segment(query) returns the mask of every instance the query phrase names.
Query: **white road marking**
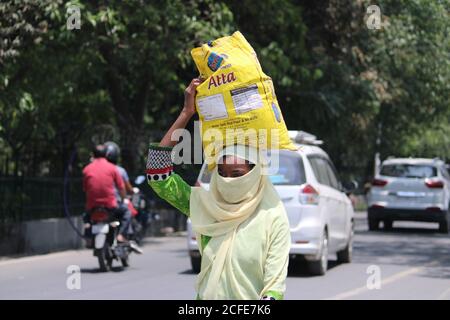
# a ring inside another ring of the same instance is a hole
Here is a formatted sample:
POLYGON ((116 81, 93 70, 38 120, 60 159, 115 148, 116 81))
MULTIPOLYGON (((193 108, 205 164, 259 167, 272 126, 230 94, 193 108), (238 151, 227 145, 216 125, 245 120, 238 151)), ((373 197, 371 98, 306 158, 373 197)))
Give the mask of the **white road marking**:
MULTIPOLYGON (((381 287, 399 280, 410 275, 421 272, 425 268, 434 266, 438 264, 438 261, 434 261, 420 267, 411 268, 395 274, 381 281, 381 287)), ((371 291, 366 286, 362 286, 362 287, 347 291, 336 295, 330 298, 324 300, 343 300, 363 293, 367 291, 371 291)))
POLYGON ((450 288, 446 289, 443 293, 441 293, 437 299, 438 300, 448 300, 449 298, 450 297, 446 297, 450 294, 450 288))

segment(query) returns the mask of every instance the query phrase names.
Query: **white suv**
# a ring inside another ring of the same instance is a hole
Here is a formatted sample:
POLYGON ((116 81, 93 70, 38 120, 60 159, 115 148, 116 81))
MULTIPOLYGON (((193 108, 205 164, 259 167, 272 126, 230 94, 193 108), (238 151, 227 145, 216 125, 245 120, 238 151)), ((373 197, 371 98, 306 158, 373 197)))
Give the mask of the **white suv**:
MULTIPOLYGON (((347 263, 351 261, 353 240, 353 221, 354 213, 351 201, 346 194, 346 192, 339 181, 334 166, 326 153, 315 144, 320 144, 313 135, 300 131, 289 131, 290 137, 299 148, 298 151, 289 151, 285 150, 275 151, 279 157, 278 168, 275 174, 270 177, 284 204, 288 215, 292 240, 290 253, 292 258, 299 257, 306 259, 311 274, 318 275, 325 274, 328 264, 328 254, 337 254, 338 262, 347 263)), ((200 268, 200 256, 195 236, 192 230, 190 220, 188 220, 188 246, 193 270, 198 272, 200 268)), ((204 164, 200 172, 197 184, 207 188, 211 177, 204 164)))
POLYGON ((374 178, 371 189, 368 195, 368 221, 370 230, 377 230, 382 220, 385 229, 391 229, 393 222, 400 220, 434 222, 438 222, 440 232, 448 233, 449 226, 450 176, 443 161, 436 159, 427 159, 400 158, 384 160, 378 173, 374 178))

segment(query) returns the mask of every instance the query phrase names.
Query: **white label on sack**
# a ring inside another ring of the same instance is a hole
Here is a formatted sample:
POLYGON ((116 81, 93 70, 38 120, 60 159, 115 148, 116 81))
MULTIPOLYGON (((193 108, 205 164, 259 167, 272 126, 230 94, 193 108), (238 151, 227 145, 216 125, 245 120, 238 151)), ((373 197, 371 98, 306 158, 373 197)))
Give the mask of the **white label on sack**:
POLYGON ((203 116, 205 121, 220 119, 224 119, 228 118, 228 114, 226 108, 225 102, 222 94, 216 94, 214 95, 208 96, 197 99, 197 103, 199 108, 200 115, 203 116))
POLYGON ((264 105, 263 104, 260 94, 259 94, 257 85, 252 85, 247 87, 231 90, 231 94, 234 106, 237 114, 241 114, 246 112, 260 108, 264 105))

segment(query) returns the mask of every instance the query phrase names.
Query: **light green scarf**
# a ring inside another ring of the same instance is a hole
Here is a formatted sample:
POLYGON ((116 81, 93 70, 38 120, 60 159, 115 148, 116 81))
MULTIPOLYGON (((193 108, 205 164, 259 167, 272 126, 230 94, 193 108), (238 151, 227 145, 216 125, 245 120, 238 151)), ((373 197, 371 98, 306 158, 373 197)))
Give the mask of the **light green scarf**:
MULTIPOLYGON (((235 241, 237 228, 250 217, 262 210, 268 211, 273 210, 279 210, 284 212, 284 208, 278 195, 266 175, 262 175, 261 157, 259 153, 252 148, 247 146, 238 145, 225 148, 219 155, 217 161, 226 155, 232 155, 249 161, 255 164, 252 170, 243 176, 235 178, 224 178, 219 175, 217 165, 213 170, 209 190, 200 187, 192 188, 190 203, 190 210, 193 229, 200 240, 200 234, 212 237, 221 237, 222 241, 214 257, 208 265, 202 262, 201 271, 197 280, 197 291, 202 299, 216 299, 221 276, 224 274, 236 284, 236 280, 233 275, 231 261, 236 258, 233 253, 233 248, 240 245, 235 241), (263 208, 259 207, 263 198, 265 199, 263 208)), ((265 286, 259 295, 262 295, 271 284, 265 286)), ((239 286, 234 284, 234 290, 239 290, 239 286)))

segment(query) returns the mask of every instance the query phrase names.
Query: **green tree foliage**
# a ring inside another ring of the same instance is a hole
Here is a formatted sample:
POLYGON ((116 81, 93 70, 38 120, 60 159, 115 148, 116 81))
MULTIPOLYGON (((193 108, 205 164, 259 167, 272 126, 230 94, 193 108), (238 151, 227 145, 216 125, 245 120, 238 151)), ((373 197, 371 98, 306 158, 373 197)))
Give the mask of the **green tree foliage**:
MULTIPOLYGON (((167 125, 181 104, 184 85, 195 73, 189 54, 191 48, 207 39, 215 38, 233 31, 229 23, 232 19, 232 15, 225 5, 211 1, 162 1, 149 4, 137 1, 86 2, 73 1, 65 4, 61 1, 42 2, 30 1, 31 15, 14 20, 7 19, 3 22, 1 32, 6 34, 11 29, 21 31, 17 25, 25 18, 27 24, 48 26, 40 33, 32 31, 31 35, 39 34, 39 42, 29 36, 21 46, 3 50, 4 63, 9 69, 2 74, 5 95, 16 97, 2 100, 3 112, 15 112, 21 97, 20 93, 26 88, 39 110, 37 121, 43 126, 33 137, 27 137, 28 147, 42 149, 32 163, 46 163, 52 174, 61 176, 72 149, 77 148, 85 163, 88 159, 87 152, 92 142, 102 142, 97 139, 91 141, 92 136, 118 140, 122 147, 123 160, 132 173, 142 171, 143 158, 148 140, 147 130, 157 131, 167 125), (66 25, 67 9, 72 6, 80 7, 82 24, 81 30, 68 30, 66 25), (107 128, 115 128, 109 135, 104 132, 105 123, 107 128), (17 79, 17 84, 12 84, 11 78, 17 79)), ((21 2, 11 2, 2 5, 3 12, 14 12, 21 2)), ((21 173, 34 174, 22 166, 21 173)), ((17 129, 22 132, 27 125, 23 123, 17 129)), ((11 126, 1 131, 10 134, 11 126)), ((3 122, 8 122, 8 117, 2 117, 3 122)))
POLYGON ((173 1, 61 1, 13 0, 0 3, 0 146, 0 174, 61 176, 72 153, 76 151, 78 156, 72 168, 77 175, 88 159, 90 144, 113 139, 120 143, 124 165, 133 173, 140 173, 144 165, 146 148, 149 139, 155 139, 167 128, 182 104, 184 86, 197 74, 189 53, 194 46, 240 29, 254 47, 265 72, 273 78, 278 98, 289 128, 310 131, 325 141, 325 147, 343 175, 363 178, 372 172, 374 154, 405 156, 450 157, 448 145, 450 108, 449 1, 419 0, 379 0, 384 26, 378 30, 368 30, 365 21, 368 1, 337 0, 291 1, 286 0, 242 1, 229 0, 173 1), (66 23, 69 6, 79 6, 81 14, 81 30, 68 30, 66 23))
POLYGON ((366 58, 367 74, 375 85, 380 106, 375 120, 382 125, 380 150, 384 156, 391 154, 410 155, 450 157, 448 140, 439 138, 450 134, 448 125, 450 118, 450 38, 449 1, 438 1, 416 0, 414 1, 381 1, 380 5, 386 16, 385 21, 386 27, 368 38, 366 49, 368 53, 366 58), (435 138, 441 145, 439 153, 431 152, 436 146, 435 138))

